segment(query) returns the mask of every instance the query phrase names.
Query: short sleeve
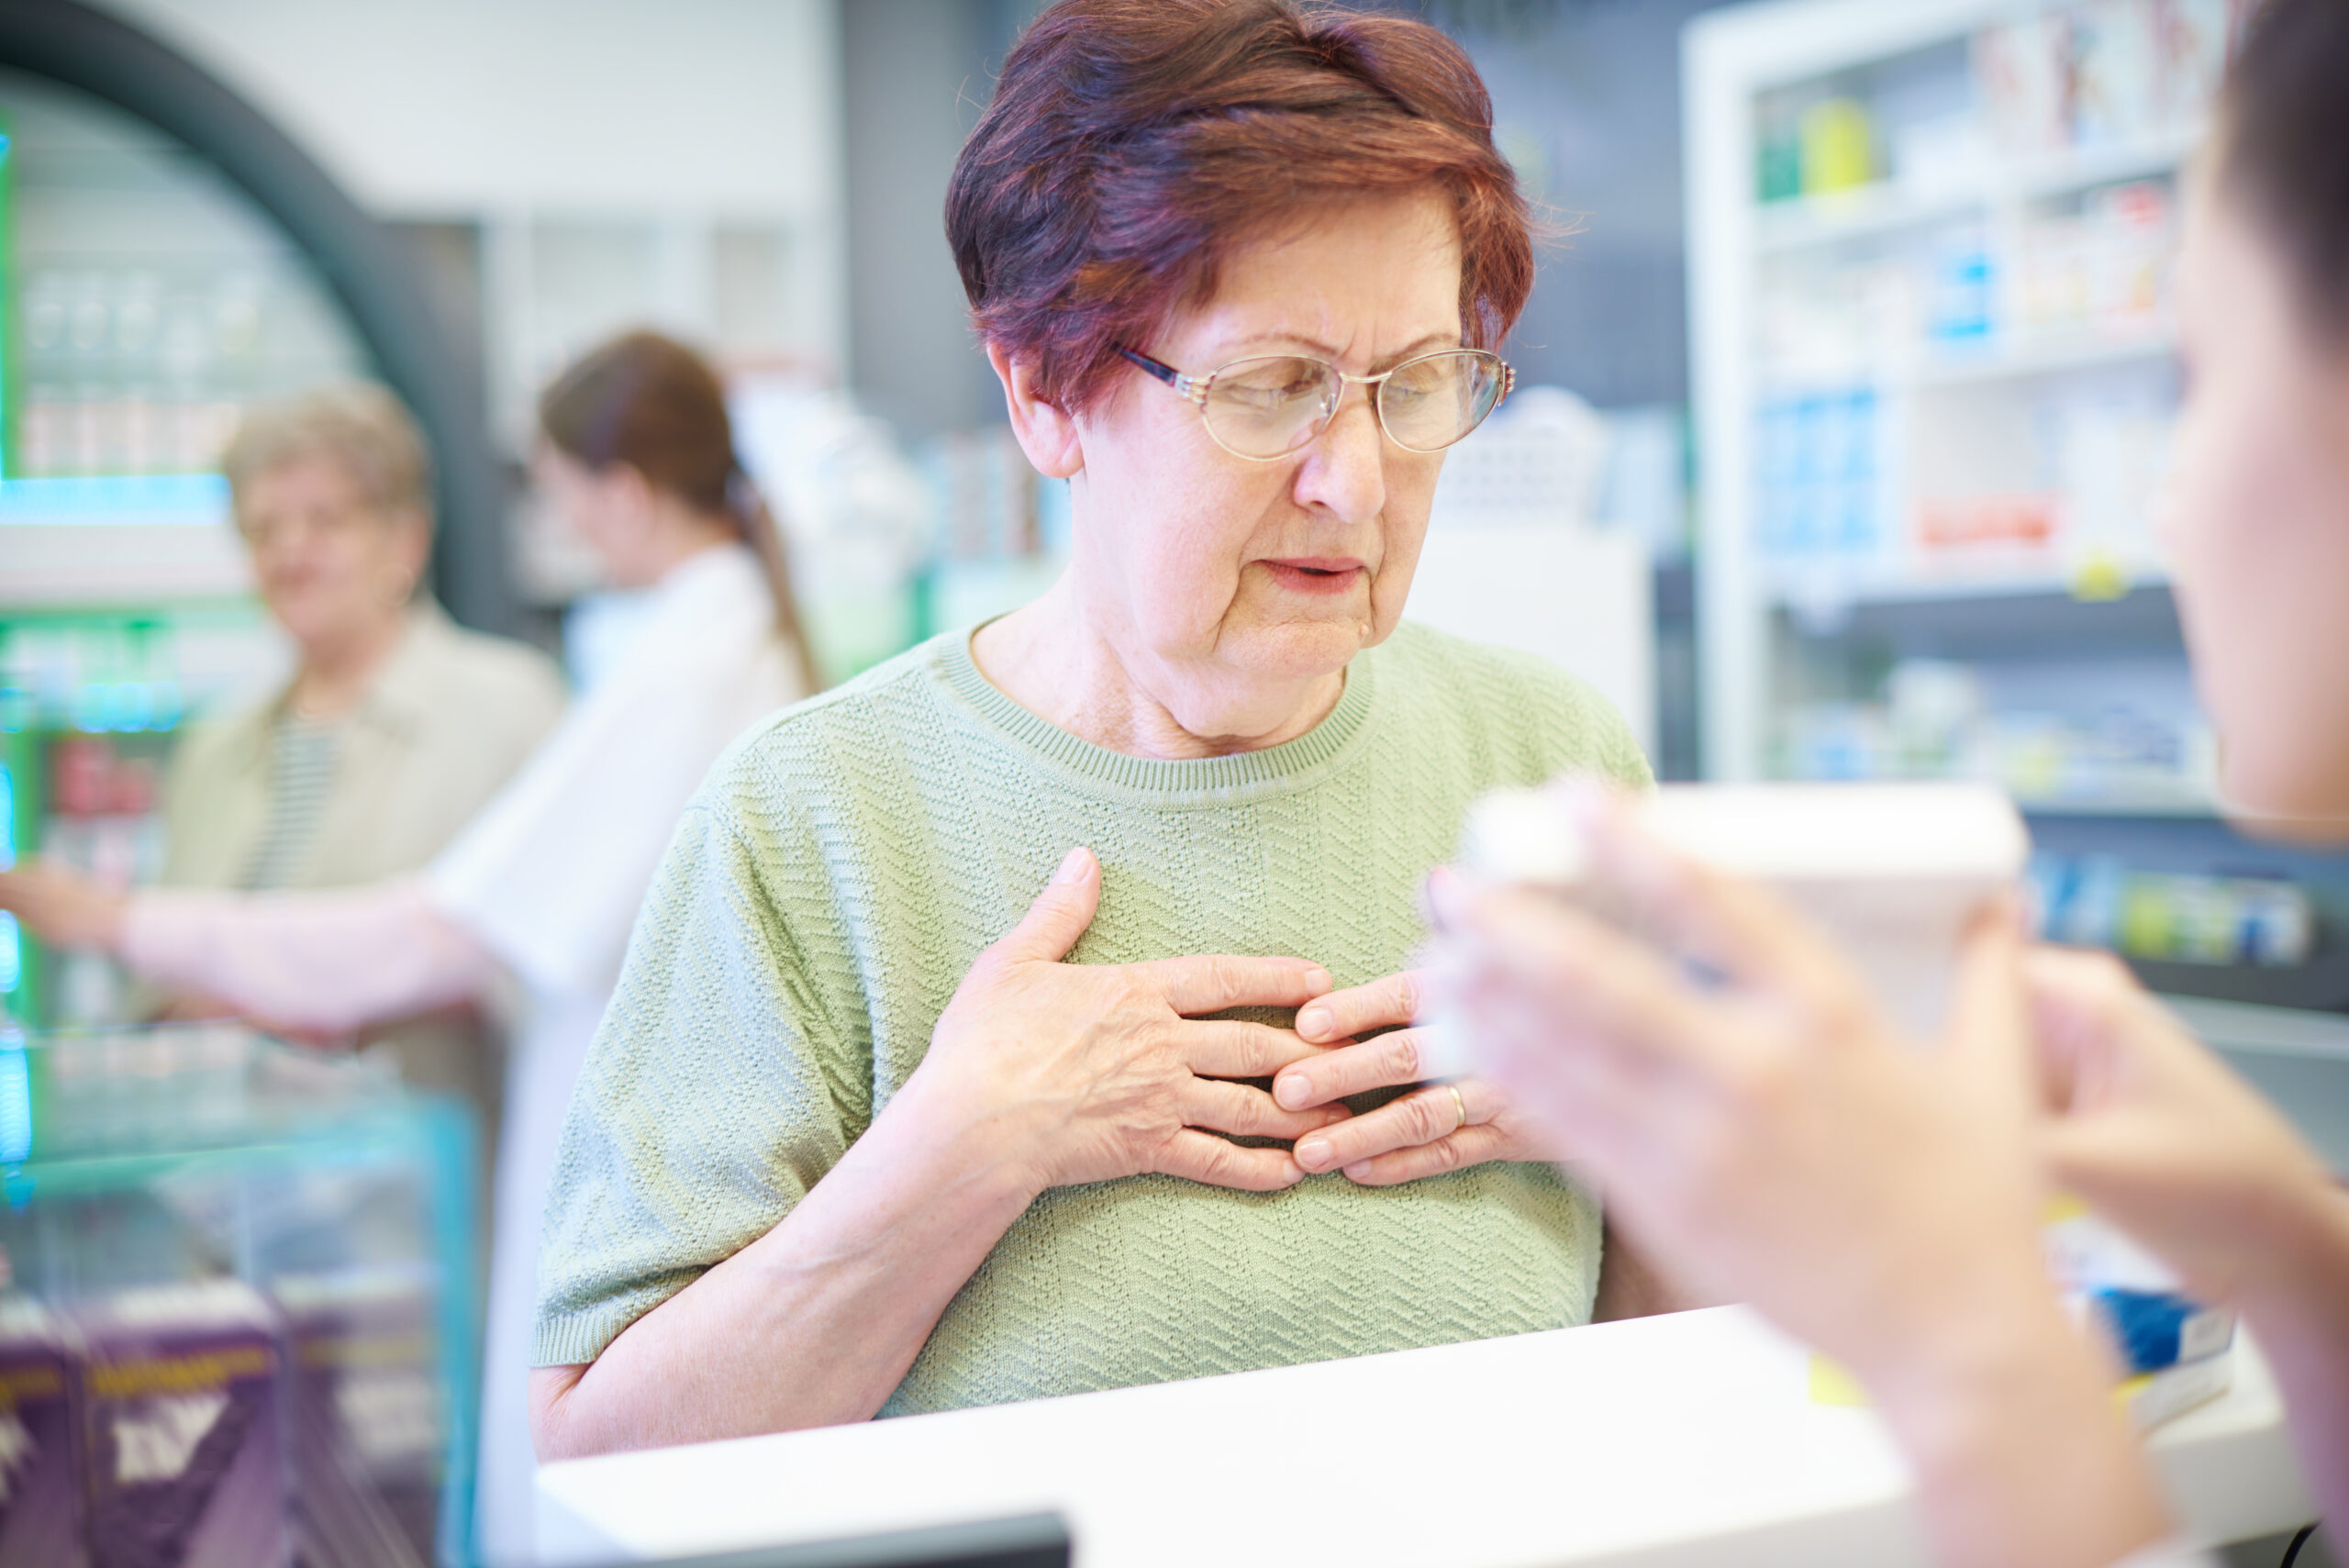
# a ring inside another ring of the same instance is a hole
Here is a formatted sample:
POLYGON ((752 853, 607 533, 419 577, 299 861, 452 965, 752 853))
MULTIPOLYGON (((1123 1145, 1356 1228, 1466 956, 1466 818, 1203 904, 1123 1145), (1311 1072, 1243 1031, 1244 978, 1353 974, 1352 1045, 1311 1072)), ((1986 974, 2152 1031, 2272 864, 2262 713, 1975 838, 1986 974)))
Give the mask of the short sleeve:
POLYGON ((843 1153, 862 1122, 861 1071, 845 1055, 772 889, 781 846, 773 833, 744 832, 739 814, 713 802, 711 790, 688 809, 656 874, 629 945, 619 984, 592 1046, 569 1110, 550 1191, 540 1262, 534 1365, 592 1362, 626 1327, 778 1224, 843 1153), (841 1106, 857 1107, 854 1129, 841 1106))

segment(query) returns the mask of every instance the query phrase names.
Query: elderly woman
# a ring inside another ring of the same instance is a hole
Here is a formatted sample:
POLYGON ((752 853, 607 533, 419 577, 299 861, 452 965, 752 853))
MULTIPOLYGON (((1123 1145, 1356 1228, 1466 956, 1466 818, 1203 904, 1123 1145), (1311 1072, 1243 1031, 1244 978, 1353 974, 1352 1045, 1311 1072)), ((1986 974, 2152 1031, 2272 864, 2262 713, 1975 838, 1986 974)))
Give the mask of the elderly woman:
MULTIPOLYGON (((250 706, 193 728, 173 756, 165 795, 168 856, 161 882, 173 887, 267 891, 353 887, 417 870, 434 856, 518 769, 560 717, 566 694, 552 662, 527 646, 460 629, 418 589, 433 535, 429 458, 413 421, 391 393, 372 384, 326 387, 250 411, 223 457, 237 527, 248 546, 261 597, 297 655, 292 677, 250 706)), ((384 1024, 365 1036, 389 1044, 409 1082, 472 1096, 494 1119, 503 1066, 476 1021, 444 1012, 431 1018, 384 1024)), ((170 1005, 178 1013, 217 1010, 206 997, 183 995, 170 1005)))
POLYGON ((1523 304, 1531 273, 1525 207, 1489 136, 1487 97, 1462 51, 1423 23, 1237 0, 1063 0, 1018 45, 952 179, 948 230, 1019 439, 1038 470, 1071 481, 1075 544, 1066 575, 1028 608, 930 642, 751 732, 706 783, 659 872, 570 1113, 541 1255, 533 1419, 542 1456, 569 1455, 1089 1390, 1579 1324, 1593 1315, 1602 1235, 1593 1199, 1539 1162, 1506 1101, 1481 1083, 1421 1085, 1407 955, 1422 934, 1414 891, 1481 790, 1576 770, 1637 786, 1648 773, 1620 717, 1562 671, 1402 623, 1442 453, 1486 417, 1509 381, 1493 350, 1523 304))

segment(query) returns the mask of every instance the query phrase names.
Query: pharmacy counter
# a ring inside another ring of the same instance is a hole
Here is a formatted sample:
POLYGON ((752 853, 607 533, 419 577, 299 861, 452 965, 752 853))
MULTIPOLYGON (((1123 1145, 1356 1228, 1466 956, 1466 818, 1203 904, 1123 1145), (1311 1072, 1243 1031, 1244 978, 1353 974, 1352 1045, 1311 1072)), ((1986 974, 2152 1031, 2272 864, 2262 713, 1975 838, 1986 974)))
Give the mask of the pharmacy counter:
MULTIPOLYGON (((1084 1568, 1139 1568, 1225 1561, 1308 1562, 1330 1568, 1475 1568, 1565 1563, 1677 1565, 1923 1564, 1902 1466, 1871 1413, 1811 1402, 1807 1355, 1742 1308, 1721 1309, 1085 1396, 549 1465, 540 1478, 540 1545, 553 1562, 602 1564, 1057 1511, 1067 1518, 1084 1568)), ((2254 1346, 2239 1339, 2232 1391, 2161 1429, 2154 1443, 2181 1516, 2202 1541, 2240 1540, 2295 1527, 2313 1516, 2268 1372, 2254 1346)))

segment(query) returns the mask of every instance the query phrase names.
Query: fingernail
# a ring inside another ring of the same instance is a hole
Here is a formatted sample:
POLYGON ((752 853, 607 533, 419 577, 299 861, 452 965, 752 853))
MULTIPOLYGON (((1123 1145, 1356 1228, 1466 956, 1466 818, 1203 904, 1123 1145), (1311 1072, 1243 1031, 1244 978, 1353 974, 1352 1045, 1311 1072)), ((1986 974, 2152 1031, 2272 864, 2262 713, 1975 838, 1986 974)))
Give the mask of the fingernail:
POLYGON ((1330 1030, 1333 1022, 1331 1011, 1326 1006, 1312 1006, 1302 1009, 1297 1016, 1297 1026, 1298 1034, 1309 1039, 1319 1039, 1330 1030))
POLYGON ((1317 966, 1308 971, 1304 978, 1308 992, 1316 995, 1324 994, 1334 988, 1333 976, 1325 969, 1317 966))
POLYGON ((1071 850, 1060 864, 1052 879, 1053 885, 1067 885, 1075 884, 1082 880, 1086 863, 1090 857, 1089 851, 1082 846, 1071 850))
POLYGON ((1372 1163, 1368 1161, 1361 1161, 1346 1167, 1343 1173, 1348 1179, 1359 1182, 1365 1179, 1372 1172, 1372 1163))
POLYGON ((1286 1108, 1301 1108, 1312 1101, 1312 1088, 1308 1080, 1299 1075, 1285 1075, 1275 1080, 1274 1094, 1276 1103, 1286 1108))
POLYGON ((1332 1157, 1330 1146, 1325 1139, 1309 1138, 1300 1141, 1295 1146, 1294 1158, 1298 1165, 1308 1171, 1319 1169, 1328 1163, 1332 1157))
POLYGON ((1422 895, 1424 908, 1431 927, 1440 930, 1455 923, 1458 917, 1462 888, 1461 879, 1450 867, 1439 865, 1431 872, 1423 883, 1422 895))

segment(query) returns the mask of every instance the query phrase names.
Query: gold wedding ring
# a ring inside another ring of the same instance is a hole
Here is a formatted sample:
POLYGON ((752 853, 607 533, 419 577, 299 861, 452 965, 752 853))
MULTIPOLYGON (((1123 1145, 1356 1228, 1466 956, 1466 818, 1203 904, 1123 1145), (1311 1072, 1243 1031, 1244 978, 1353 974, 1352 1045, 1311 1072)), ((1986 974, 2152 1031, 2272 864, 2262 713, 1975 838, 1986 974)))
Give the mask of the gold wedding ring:
POLYGON ((1458 1118, 1454 1131, 1464 1129, 1469 1124, 1469 1118, 1464 1105, 1464 1101, 1457 1084, 1448 1084, 1454 1102, 1458 1118))

